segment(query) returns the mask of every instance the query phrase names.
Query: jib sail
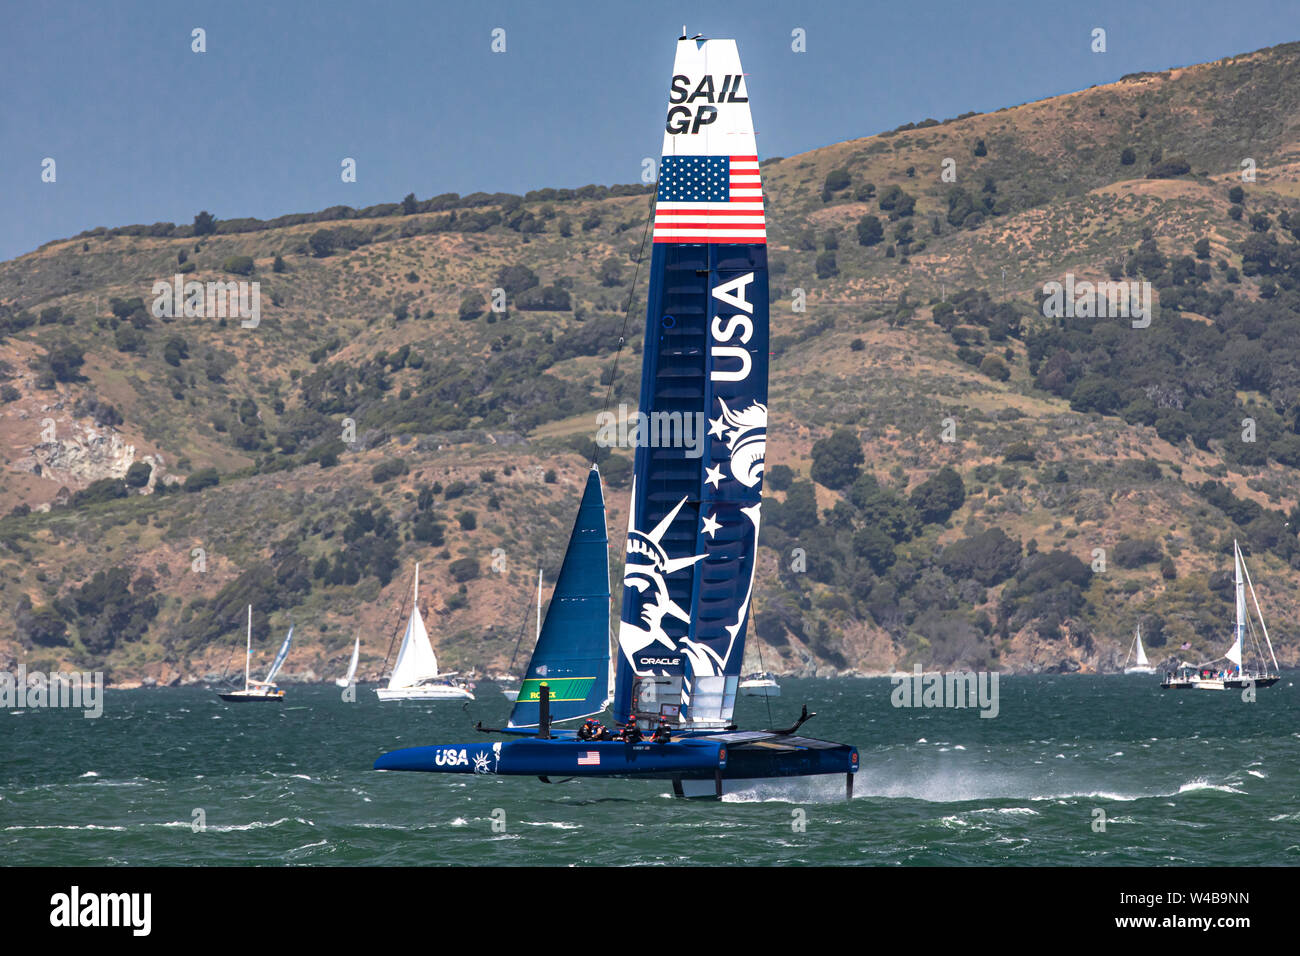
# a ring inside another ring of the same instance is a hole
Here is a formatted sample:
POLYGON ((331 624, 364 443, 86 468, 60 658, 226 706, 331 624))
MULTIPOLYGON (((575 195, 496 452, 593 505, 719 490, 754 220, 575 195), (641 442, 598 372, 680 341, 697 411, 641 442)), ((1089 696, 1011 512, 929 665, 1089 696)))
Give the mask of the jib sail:
POLYGON ((608 701, 610 648, 609 641, 610 584, 605 509, 598 469, 591 467, 576 519, 550 605, 508 724, 512 728, 538 725, 540 689, 544 682, 550 691, 551 720, 562 721, 599 713, 608 701))

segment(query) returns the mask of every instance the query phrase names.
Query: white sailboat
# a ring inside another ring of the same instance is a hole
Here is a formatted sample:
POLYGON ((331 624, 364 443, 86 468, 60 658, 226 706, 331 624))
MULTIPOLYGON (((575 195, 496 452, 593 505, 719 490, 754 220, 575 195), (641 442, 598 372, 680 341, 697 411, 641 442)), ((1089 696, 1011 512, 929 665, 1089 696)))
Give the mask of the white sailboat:
POLYGON ((418 580, 419 565, 416 564, 413 592, 413 606, 394 668, 387 687, 375 689, 380 701, 403 700, 475 700, 469 687, 462 681, 451 681, 455 673, 439 674, 436 658, 418 604, 418 580))
POLYGON ((1129 654, 1125 660, 1124 674, 1155 674, 1155 668, 1151 666, 1145 653, 1141 640, 1140 621, 1135 630, 1134 641, 1129 650, 1129 654), (1136 649, 1135 664, 1128 666, 1129 657, 1133 656, 1134 649, 1136 649))
POLYGON ((349 686, 354 682, 359 660, 359 655, 360 637, 358 635, 355 641, 354 648, 346 676, 335 680, 336 687, 345 688, 349 686))
POLYGON ((1230 688, 1269 687, 1280 679, 1280 670, 1254 588, 1240 548, 1234 538, 1234 574, 1236 617, 1233 642, 1223 657, 1198 665, 1184 661, 1175 672, 1167 672, 1160 687, 1167 689, 1225 690, 1230 688), (1247 632, 1251 636, 1256 656, 1256 662, 1246 662, 1243 657, 1247 632), (1257 617, 1268 654, 1266 659, 1253 623, 1257 617), (1249 615, 1246 600, 1248 589, 1256 612, 1254 616, 1249 615))
POLYGON ((248 620, 246 638, 246 654, 245 687, 241 690, 218 694, 221 699, 228 702, 281 702, 284 698, 284 692, 275 685, 274 681, 287 656, 293 635, 292 625, 271 666, 264 680, 260 681, 251 679, 251 603, 248 607, 248 620))

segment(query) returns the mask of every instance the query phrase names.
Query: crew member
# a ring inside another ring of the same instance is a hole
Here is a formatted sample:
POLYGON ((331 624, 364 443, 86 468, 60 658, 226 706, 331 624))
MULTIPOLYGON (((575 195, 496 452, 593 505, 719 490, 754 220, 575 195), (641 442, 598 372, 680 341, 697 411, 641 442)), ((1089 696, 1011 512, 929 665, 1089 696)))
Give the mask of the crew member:
POLYGON ((634 743, 642 740, 643 736, 637 724, 635 715, 631 715, 623 730, 622 735, 624 742, 634 743))
POLYGON ((665 717, 661 717, 652 739, 656 743, 666 743, 670 741, 671 737, 671 729, 665 717))

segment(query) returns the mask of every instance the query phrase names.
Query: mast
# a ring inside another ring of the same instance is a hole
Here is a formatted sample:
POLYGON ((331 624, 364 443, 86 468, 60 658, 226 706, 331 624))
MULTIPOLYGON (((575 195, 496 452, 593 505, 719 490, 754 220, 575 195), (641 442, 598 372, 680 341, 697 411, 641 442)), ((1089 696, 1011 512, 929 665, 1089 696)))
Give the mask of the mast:
POLYGON ((250 687, 251 643, 251 602, 247 609, 246 655, 245 682, 245 690, 247 691, 250 687))
POLYGON ((1234 538, 1234 570, 1236 621, 1234 631, 1234 643, 1225 656, 1241 669, 1242 663, 1243 639, 1245 625, 1245 613, 1246 609, 1241 557, 1238 542, 1234 538))
POLYGON ((1241 562, 1241 566, 1245 574, 1246 580, 1266 641, 1272 661, 1273 661, 1275 672, 1280 672, 1280 666, 1277 661, 1275 654, 1259 604, 1256 593, 1247 568, 1243 559, 1241 562))
POLYGON ((535 641, 540 638, 541 630, 542 587, 543 581, 543 570, 539 567, 537 591, 536 629, 535 634, 535 641))

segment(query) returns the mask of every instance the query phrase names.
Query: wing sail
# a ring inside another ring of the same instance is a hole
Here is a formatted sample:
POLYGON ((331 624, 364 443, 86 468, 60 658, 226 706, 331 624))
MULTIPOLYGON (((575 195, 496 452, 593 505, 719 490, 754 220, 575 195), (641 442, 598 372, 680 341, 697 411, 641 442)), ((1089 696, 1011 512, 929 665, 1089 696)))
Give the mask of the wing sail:
POLYGON ((719 727, 730 723, 740 673, 755 570, 767 428, 768 290, 763 199, 746 81, 733 40, 681 40, 678 46, 670 92, 657 199, 639 413, 655 441, 637 446, 627 545, 614 710, 617 718, 646 713, 695 727, 719 727))

